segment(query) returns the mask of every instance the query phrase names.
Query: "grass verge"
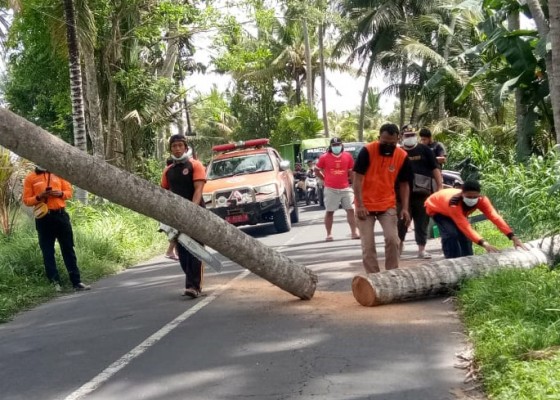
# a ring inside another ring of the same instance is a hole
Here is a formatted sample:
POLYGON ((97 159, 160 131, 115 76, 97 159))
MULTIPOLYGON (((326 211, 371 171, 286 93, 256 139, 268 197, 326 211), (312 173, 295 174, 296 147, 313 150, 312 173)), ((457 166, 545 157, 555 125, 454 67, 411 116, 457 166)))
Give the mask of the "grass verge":
MULTIPOLYGON (((164 250, 167 243, 165 236, 157 231, 158 223, 151 219, 119 206, 111 204, 87 206, 74 203, 69 205, 68 210, 71 217, 74 233, 77 258, 83 281, 90 282, 125 269, 164 250)), ((23 215, 15 233, 9 237, 0 238, 0 323, 8 320, 16 313, 57 295, 45 278, 43 264, 33 220, 23 215)), ((57 262, 63 286, 70 287, 68 277, 57 245, 57 262)))
MULTIPOLYGON (((474 344, 476 361, 480 367, 486 392, 491 399, 560 399, 560 336, 560 272, 544 266, 528 270, 511 269, 501 270, 487 276, 468 280, 462 286, 458 294, 458 305, 470 338, 474 344)), ((512 243, 488 222, 477 224, 477 230, 491 243, 501 248, 510 247, 512 243)))

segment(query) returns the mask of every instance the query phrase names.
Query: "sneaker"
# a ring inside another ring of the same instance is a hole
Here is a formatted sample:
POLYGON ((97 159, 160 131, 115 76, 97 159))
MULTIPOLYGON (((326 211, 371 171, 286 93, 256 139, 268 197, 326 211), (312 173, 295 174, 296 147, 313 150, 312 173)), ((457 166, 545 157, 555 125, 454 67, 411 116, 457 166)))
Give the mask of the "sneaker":
POLYGON ((195 298, 199 297, 199 291, 193 288, 186 288, 188 289, 184 289, 183 296, 189 297, 194 299, 195 298))
POLYGON ((60 284, 59 283, 55 283, 54 286, 54 290, 59 293, 62 292, 62 288, 60 284))
POLYGON ((425 259, 431 259, 432 257, 433 256, 429 253, 425 251, 420 251, 418 254, 418 258, 425 259))
POLYGON ((81 282, 74 286, 74 290, 77 291, 91 290, 91 286, 85 284, 81 282))

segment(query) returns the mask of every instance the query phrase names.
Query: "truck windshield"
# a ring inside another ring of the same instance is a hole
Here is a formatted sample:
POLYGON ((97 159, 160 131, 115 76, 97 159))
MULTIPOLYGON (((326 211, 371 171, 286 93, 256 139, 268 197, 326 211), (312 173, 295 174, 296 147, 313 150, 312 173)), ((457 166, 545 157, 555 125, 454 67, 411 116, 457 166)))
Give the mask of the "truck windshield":
POLYGON ((255 154, 242 156, 219 160, 214 160, 208 167, 207 179, 210 180, 239 175, 264 172, 273 170, 273 165, 269 155, 265 153, 266 154, 255 154))
POLYGON ((313 148, 304 150, 303 153, 303 161, 305 162, 309 160, 314 160, 320 157, 327 149, 328 148, 323 147, 319 147, 317 148, 313 148))

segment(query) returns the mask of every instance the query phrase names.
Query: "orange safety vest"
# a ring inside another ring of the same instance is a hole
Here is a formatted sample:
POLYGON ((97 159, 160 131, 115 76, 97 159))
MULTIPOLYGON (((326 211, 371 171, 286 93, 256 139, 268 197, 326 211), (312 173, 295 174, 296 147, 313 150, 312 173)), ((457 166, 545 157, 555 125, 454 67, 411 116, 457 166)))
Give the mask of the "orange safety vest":
POLYGON ((392 157, 382 156, 379 152, 379 141, 366 144, 366 148, 369 154, 369 166, 364 176, 362 191, 363 202, 365 207, 368 211, 378 212, 382 212, 396 207, 396 202, 395 185, 399 173, 407 157, 407 153, 402 149, 397 147, 392 157))

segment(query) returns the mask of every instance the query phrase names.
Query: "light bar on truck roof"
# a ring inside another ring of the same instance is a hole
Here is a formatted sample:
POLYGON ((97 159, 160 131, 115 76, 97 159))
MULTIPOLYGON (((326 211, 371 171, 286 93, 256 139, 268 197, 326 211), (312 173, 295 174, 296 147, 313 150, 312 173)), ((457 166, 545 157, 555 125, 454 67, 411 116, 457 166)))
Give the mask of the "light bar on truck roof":
POLYGON ((212 149, 215 152, 222 152, 234 150, 238 149, 256 147, 260 147, 268 145, 270 139, 251 139, 253 140, 242 141, 220 145, 213 146, 212 149))

